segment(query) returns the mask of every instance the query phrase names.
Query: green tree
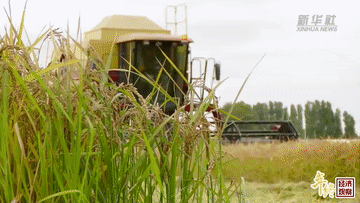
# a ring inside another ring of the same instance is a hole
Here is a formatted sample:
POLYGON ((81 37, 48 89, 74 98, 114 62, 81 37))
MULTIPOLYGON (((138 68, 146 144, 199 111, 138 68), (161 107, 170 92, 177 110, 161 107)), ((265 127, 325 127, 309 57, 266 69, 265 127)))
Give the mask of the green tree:
POLYGON ((305 138, 303 125, 303 109, 301 105, 299 103, 297 106, 297 120, 296 127, 301 137, 305 138))
POLYGON ((288 111, 286 106, 284 109, 283 107, 283 113, 284 117, 283 115, 283 120, 285 121, 289 120, 289 116, 288 111))
POLYGON ((283 110, 283 106, 282 102, 274 102, 274 106, 275 120, 283 120, 284 111, 283 110))
POLYGON ((348 113, 346 110, 343 114, 343 120, 345 124, 344 132, 344 136, 347 138, 349 138, 357 136, 355 132, 355 121, 353 117, 349 114, 348 113))
POLYGON ((297 112, 294 104, 291 104, 290 111, 290 121, 296 126, 298 122, 297 119, 297 112))
POLYGON ((325 105, 325 107, 323 109, 324 117, 326 126, 325 127, 325 135, 327 136, 334 137, 335 135, 336 126, 335 121, 334 113, 332 109, 331 104, 330 102, 326 102, 325 105))
POLYGON ((253 112, 257 119, 258 120, 269 120, 269 109, 266 103, 257 103, 257 104, 253 106, 253 112))
POLYGON ((274 103, 271 101, 269 101, 269 120, 275 120, 275 116, 274 103))
MULTIPOLYGON (((246 104, 246 103, 242 101, 237 103, 236 103, 233 110, 231 114, 232 115, 242 120, 254 120, 255 118, 254 114, 252 112, 252 108, 250 104, 246 104)), ((229 112, 230 109, 232 105, 231 103, 226 103, 222 108, 225 112, 229 112)), ((230 120, 234 120, 235 119, 230 117, 230 120)))
POLYGON ((310 138, 315 138, 315 127, 314 122, 315 124, 315 118, 314 113, 312 108, 313 108, 314 103, 309 101, 305 104, 305 122, 306 126, 305 129, 306 133, 306 137, 312 139, 310 138))
POLYGON ((315 138, 320 138, 324 136, 324 134, 326 123, 324 118, 324 114, 323 110, 322 103, 324 103, 317 100, 316 99, 313 108, 313 114, 315 118, 315 123, 314 121, 315 127, 315 138))
POLYGON ((341 111, 338 109, 337 108, 334 116, 335 128, 335 130, 334 137, 337 138, 342 136, 343 134, 342 130, 341 117, 341 111))

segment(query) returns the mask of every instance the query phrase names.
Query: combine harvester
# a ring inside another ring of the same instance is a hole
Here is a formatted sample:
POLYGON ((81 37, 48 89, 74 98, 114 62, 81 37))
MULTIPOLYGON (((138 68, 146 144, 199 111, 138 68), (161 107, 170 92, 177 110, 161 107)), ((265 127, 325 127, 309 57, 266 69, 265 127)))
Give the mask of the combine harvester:
MULTIPOLYGON (((187 21, 186 6, 183 4, 176 6, 168 6, 166 12, 166 28, 170 25, 174 25, 176 35, 172 35, 170 30, 164 29, 146 17, 113 15, 105 18, 96 26, 91 30, 85 33, 84 40, 84 47, 88 50, 90 55, 94 58, 100 57, 103 61, 107 61, 111 55, 111 67, 108 71, 110 78, 117 84, 133 84, 141 95, 145 98, 152 92, 153 87, 147 80, 140 76, 136 72, 140 73, 149 79, 155 81, 161 69, 163 70, 160 77, 159 84, 171 97, 175 98, 180 106, 184 106, 185 111, 190 111, 190 103, 193 102, 195 109, 203 102, 207 94, 213 87, 213 83, 220 80, 220 64, 216 62, 214 58, 193 57, 192 59, 189 44, 194 41, 187 36, 187 21), (184 79, 172 66, 161 51, 165 53, 187 80, 194 87, 195 91, 189 91, 188 83, 184 79), (177 26, 182 23, 185 23, 185 31, 184 35, 177 35, 177 26), (176 18, 178 11, 178 7, 184 8, 184 19, 180 21, 176 18), (174 12, 175 20, 170 22, 168 18, 168 12, 171 8, 174 12), (212 71, 211 81, 211 88, 206 87, 207 78, 210 71, 212 71), (188 92, 194 94, 189 96, 193 100, 186 104, 185 97, 188 92), (133 67, 137 67, 135 71, 133 67)), ((224 138, 232 142, 243 138, 264 136, 282 140, 289 138, 294 138, 298 136, 295 129, 290 122, 271 122, 255 121, 253 122, 232 122, 228 123, 223 135, 224 138), (240 130, 239 126, 245 124, 271 124, 282 125, 277 131, 273 130, 264 130, 260 131, 250 130, 244 131, 240 130)), ((214 135, 219 128, 214 124, 223 125, 220 113, 216 111, 217 103, 217 99, 212 99, 211 104, 206 110, 213 117, 208 120, 212 120, 211 134, 214 135)), ((163 110, 166 114, 170 115, 174 113, 176 109, 176 104, 166 101, 166 97, 163 93, 159 92, 152 102, 162 105, 163 110)), ((90 67, 93 69, 98 69, 93 61, 90 67)))

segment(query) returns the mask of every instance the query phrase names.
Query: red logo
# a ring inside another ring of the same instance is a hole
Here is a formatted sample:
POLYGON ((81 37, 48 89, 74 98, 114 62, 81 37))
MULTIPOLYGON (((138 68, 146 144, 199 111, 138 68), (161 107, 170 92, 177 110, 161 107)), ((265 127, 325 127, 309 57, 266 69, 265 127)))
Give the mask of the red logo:
POLYGON ((337 177, 336 179, 335 177, 336 189, 336 198, 355 198, 355 178, 353 177, 337 177))

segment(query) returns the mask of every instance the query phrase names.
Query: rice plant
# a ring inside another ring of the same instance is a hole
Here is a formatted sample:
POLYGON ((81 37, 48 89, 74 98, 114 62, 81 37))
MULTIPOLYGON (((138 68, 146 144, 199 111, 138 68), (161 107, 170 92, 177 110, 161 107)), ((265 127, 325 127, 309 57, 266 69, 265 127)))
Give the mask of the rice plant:
MULTIPOLYGON (((50 28, 32 43, 25 43, 24 11, 19 29, 15 27, 9 15, 10 26, 0 40, 0 198, 0 202, 158 202, 229 202, 235 195, 236 185, 225 186, 221 168, 221 160, 222 156, 219 139, 221 130, 213 142, 210 137, 204 113, 214 96, 214 91, 210 92, 204 103, 194 112, 187 113, 179 104, 175 113, 169 116, 163 113, 160 106, 151 103, 151 97, 143 98, 131 84, 117 86, 110 82, 107 72, 109 62, 94 58, 87 58, 97 63, 98 70, 91 71, 87 62, 76 57, 72 48, 72 43, 86 55, 86 50, 77 42, 70 37, 50 28), (46 40, 52 42, 56 53, 46 68, 41 68, 38 61, 39 53, 35 50, 46 40), (61 69, 67 70, 67 74, 55 74, 61 69), (74 73, 78 73, 78 78, 71 77, 74 73), (59 61, 62 56, 66 56, 66 60, 59 61)), ((137 72, 132 74, 138 74, 152 84, 155 92, 159 91, 167 95, 167 100, 175 102, 158 83, 137 72)))

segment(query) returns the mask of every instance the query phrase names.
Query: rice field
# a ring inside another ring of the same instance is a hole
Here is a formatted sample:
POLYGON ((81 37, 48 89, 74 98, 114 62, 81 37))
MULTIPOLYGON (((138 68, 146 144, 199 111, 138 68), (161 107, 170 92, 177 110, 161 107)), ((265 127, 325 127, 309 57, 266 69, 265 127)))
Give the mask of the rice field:
MULTIPOLYGON (((242 197, 252 202, 315 202, 323 199, 318 197, 317 190, 310 188, 317 171, 325 172, 325 179, 334 184, 336 177, 356 177, 356 185, 360 185, 360 140, 348 140, 344 141, 340 140, 301 140, 296 142, 275 143, 231 144, 223 146, 223 152, 227 155, 224 159, 223 170, 224 175, 227 181, 240 181, 242 177, 250 190, 242 197)), ((341 199, 331 199, 328 197, 323 201, 348 202, 360 202, 358 194, 356 198, 347 200, 341 199)), ((356 193, 359 194, 359 186, 356 193)))
MULTIPOLYGON (((359 142, 343 143, 320 141, 294 142, 274 144, 240 144, 222 145, 217 134, 214 139, 210 139, 210 132, 204 130, 208 124, 203 114, 214 98, 214 90, 210 92, 205 100, 196 111, 188 113, 172 98, 164 91, 157 81, 148 80, 153 86, 152 94, 144 99, 131 84, 116 86, 110 82, 107 72, 111 62, 89 57, 86 61, 76 57, 74 53, 74 46, 86 55, 86 50, 73 38, 50 28, 44 32, 33 42, 27 41, 24 22, 25 17, 24 12, 19 27, 15 27, 10 16, 8 29, 0 37, 0 202, 146 202, 247 202, 282 201, 299 202, 310 196, 299 197, 298 187, 307 191, 306 184, 312 180, 317 170, 324 172, 329 181, 338 176, 359 176, 359 142), (177 111, 170 116, 163 113, 160 106, 152 104, 151 99, 158 91, 167 96, 167 100, 177 104, 177 111), (39 64, 39 53, 43 52, 41 44, 46 41, 53 43, 55 50, 51 62, 43 69, 39 64), (98 70, 89 70, 89 60, 97 63, 98 70), (64 63, 58 60, 63 54, 68 58, 64 63), (67 74, 59 73, 66 67, 67 74), (73 73, 79 76, 75 79, 72 77, 73 73), (269 194, 272 198, 265 199, 269 194)), ((194 102, 187 97, 189 103, 194 102)), ((175 71, 181 72, 174 66, 175 71)))
MULTIPOLYGON (((162 88, 157 81, 151 80, 138 71, 131 74, 137 74, 152 85, 152 93, 144 99, 131 84, 114 85, 108 75, 108 71, 111 64, 112 52, 107 62, 92 56, 77 58, 74 47, 82 52, 82 56, 87 56, 87 51, 69 35, 50 28, 46 30, 33 42, 27 40, 24 23, 25 10, 19 27, 15 27, 9 15, 9 29, 1 34, 0 47, 0 202, 162 202, 202 202, 204 198, 211 202, 226 202, 232 198, 221 171, 222 155, 220 142, 210 140, 210 132, 203 130, 208 123, 204 117, 204 113, 214 98, 214 91, 209 92, 203 103, 194 111, 186 112, 183 107, 162 88), (161 104, 153 104, 152 99, 159 91, 166 96, 165 101, 170 101, 177 105, 175 113, 167 116, 161 109, 161 104), (44 68, 39 65, 39 53, 43 52, 42 43, 52 43, 54 50, 50 63, 44 68), (98 70, 90 70, 90 61, 96 63, 98 70)), ((174 64, 167 58, 177 72, 184 77, 174 64)), ((187 95, 187 102, 193 104, 187 95)))

